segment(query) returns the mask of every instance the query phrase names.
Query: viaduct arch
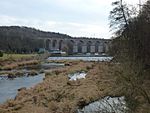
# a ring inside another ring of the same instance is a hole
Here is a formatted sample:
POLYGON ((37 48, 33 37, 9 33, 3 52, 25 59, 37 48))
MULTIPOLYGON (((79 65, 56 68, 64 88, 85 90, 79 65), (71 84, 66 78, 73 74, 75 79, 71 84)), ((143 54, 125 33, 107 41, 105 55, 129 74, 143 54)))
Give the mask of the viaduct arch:
POLYGON ((104 39, 90 38, 62 38, 64 39, 60 38, 46 38, 44 41, 44 46, 45 44, 44 48, 49 51, 58 50, 64 51, 69 53, 70 54, 81 54, 92 53, 90 54, 98 53, 100 54, 108 52, 109 47, 111 42, 112 41, 108 39, 104 39))

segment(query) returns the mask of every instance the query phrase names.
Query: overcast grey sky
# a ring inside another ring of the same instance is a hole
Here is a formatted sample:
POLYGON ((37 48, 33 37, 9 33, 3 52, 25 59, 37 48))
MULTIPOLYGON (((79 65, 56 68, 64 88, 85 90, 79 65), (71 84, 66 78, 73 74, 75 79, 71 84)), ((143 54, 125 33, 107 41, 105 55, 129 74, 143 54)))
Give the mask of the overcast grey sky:
MULTIPOLYGON (((108 18, 110 10, 112 9, 111 4, 113 2, 117 0, 0 0, 0 25, 7 25, 5 26, 15 25, 33 27, 41 30, 57 32, 64 33, 73 36, 83 36, 90 37, 105 38, 109 38, 111 37, 111 33, 109 31, 109 22, 108 18)), ((123 0, 130 4, 138 4, 138 0, 123 0)))

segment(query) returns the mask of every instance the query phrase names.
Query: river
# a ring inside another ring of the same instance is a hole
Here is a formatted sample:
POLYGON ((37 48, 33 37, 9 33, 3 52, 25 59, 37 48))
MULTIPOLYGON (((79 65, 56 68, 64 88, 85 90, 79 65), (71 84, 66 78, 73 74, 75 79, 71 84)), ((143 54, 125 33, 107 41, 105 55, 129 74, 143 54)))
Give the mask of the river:
POLYGON ((76 60, 89 61, 110 61, 114 58, 112 57, 85 57, 87 56, 83 57, 79 56, 81 57, 70 56, 72 57, 49 57, 48 60, 76 60))
POLYGON ((26 77, 28 76, 19 77, 15 78, 11 80, 11 79, 0 80, 0 103, 2 103, 6 101, 8 99, 14 99, 17 94, 18 90, 19 89, 23 87, 29 88, 34 86, 39 83, 42 82, 44 77, 45 77, 44 74, 40 74, 36 76, 30 76, 26 77))
MULTIPOLYGON (((37 84, 43 81, 43 79, 45 76, 45 74, 39 74, 35 76, 28 76, 18 77, 11 79, 0 79, 0 103, 3 103, 9 99, 14 99, 17 94, 18 90, 19 89, 23 87, 24 87, 28 88, 33 87, 37 84)), ((50 57, 46 60, 75 60, 92 61, 108 61, 112 60, 112 57, 50 57)), ((43 64, 40 65, 42 66, 37 66, 41 68, 39 69, 44 69, 44 70, 48 68, 49 69, 61 67, 65 66, 63 65, 65 64, 53 63, 47 63, 43 64)))

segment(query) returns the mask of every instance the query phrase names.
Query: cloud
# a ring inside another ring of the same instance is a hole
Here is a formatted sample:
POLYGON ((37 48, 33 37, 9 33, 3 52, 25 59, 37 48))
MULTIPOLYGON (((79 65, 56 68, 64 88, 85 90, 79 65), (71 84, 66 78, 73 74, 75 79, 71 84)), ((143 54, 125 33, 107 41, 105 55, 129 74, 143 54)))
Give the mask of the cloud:
POLYGON ((106 29, 107 26, 104 27, 104 25, 100 25, 86 24, 77 23, 69 22, 54 21, 52 20, 46 21, 35 19, 29 19, 19 18, 7 16, 2 15, 4 16, 0 16, 0 17, 2 21, 0 21, 0 25, 10 25, 8 26, 15 25, 24 26, 35 27, 35 28, 43 30, 48 31, 58 32, 68 34, 72 36, 81 36, 94 37, 105 38, 109 38, 108 35, 108 29, 106 29), (100 37, 103 36, 105 37, 100 37))
MULTIPOLYGON (((108 38, 112 35, 109 32, 108 20, 109 12, 111 11, 112 7, 111 8, 111 3, 117 0, 0 0, 0 9, 1 7, 0 18, 1 18, 0 25, 16 25, 34 27, 38 29, 49 31, 59 32, 71 35, 72 36, 82 36, 95 37, 108 38)), ((139 0, 123 0, 129 3, 136 4, 137 4, 139 0)))

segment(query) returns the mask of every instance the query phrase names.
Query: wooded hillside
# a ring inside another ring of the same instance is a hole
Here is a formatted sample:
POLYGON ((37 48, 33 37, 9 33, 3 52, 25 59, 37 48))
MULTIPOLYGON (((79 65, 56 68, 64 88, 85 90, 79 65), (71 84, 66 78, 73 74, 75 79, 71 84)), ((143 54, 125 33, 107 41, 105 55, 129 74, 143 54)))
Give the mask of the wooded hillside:
POLYGON ((43 47, 44 46, 43 43, 43 39, 46 38, 53 38, 51 37, 60 38, 70 38, 70 36, 63 34, 52 32, 46 32, 42 31, 32 28, 25 27, 13 26, 1 26, 0 29, 0 50, 19 53, 25 52, 23 53, 29 52, 38 51, 38 49, 43 47), (39 39, 40 38, 42 39, 39 39))

